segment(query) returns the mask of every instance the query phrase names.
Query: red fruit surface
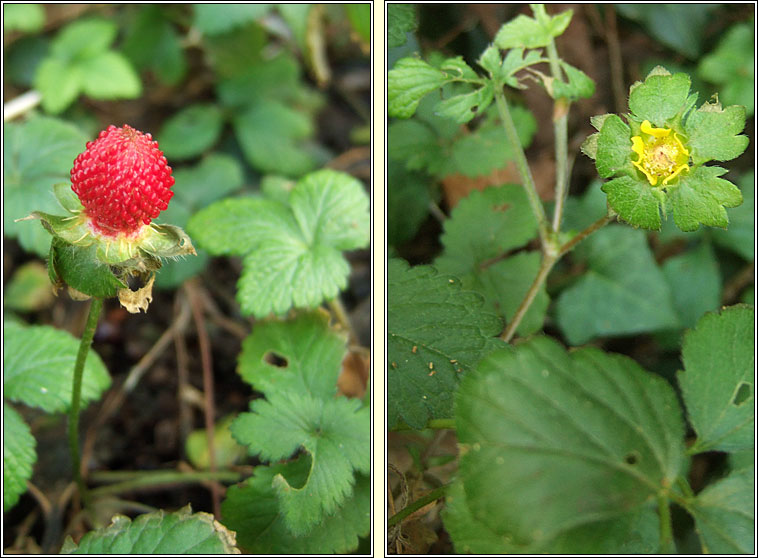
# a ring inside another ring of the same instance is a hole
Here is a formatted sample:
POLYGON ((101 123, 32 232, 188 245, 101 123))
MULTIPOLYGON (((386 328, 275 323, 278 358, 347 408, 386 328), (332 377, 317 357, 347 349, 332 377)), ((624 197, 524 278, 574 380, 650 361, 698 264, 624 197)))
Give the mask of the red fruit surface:
POLYGON ((145 134, 127 125, 120 128, 112 125, 98 135, 97 140, 86 143, 86 150, 77 156, 70 174, 73 190, 78 196, 84 208, 84 212, 98 233, 110 236, 131 235, 137 232, 166 209, 173 193, 170 189, 175 182, 171 174, 172 170, 151 134, 145 134))

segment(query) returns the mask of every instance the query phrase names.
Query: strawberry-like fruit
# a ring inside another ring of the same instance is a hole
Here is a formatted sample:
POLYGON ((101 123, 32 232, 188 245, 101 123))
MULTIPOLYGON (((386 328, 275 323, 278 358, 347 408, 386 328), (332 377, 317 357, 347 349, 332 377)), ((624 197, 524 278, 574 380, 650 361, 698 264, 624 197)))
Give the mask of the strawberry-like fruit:
POLYGON ((120 128, 112 125, 100 133, 97 139, 86 144, 86 150, 77 156, 70 174, 73 190, 78 196, 84 208, 84 212, 95 231, 101 235, 116 237, 120 235, 133 236, 166 209, 173 193, 170 189, 175 182, 171 174, 172 170, 150 133, 145 134, 127 125, 120 128))

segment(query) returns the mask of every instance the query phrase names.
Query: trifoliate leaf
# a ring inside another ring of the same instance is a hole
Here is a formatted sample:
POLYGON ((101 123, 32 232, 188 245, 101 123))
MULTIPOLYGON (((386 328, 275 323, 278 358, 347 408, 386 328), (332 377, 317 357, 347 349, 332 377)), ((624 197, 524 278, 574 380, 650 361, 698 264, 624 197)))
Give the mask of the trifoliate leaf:
POLYGON ((391 430, 402 420, 411 427, 422 430, 430 419, 452 418, 453 395, 461 375, 467 371, 485 354, 501 344, 495 337, 502 329, 502 322, 497 316, 484 310, 484 298, 478 294, 461 290, 460 281, 450 276, 438 274, 434 268, 427 266, 410 267, 401 260, 391 259, 388 263, 388 363, 387 374, 388 396, 388 425, 391 430))
POLYGON ((698 319, 706 312, 718 309, 721 301, 722 283, 717 259, 711 244, 707 241, 701 243, 695 248, 666 260, 662 266, 662 270, 670 287, 673 303, 683 327, 694 327, 698 319))
POLYGON ((78 129, 66 122, 54 118, 34 117, 22 123, 4 123, 3 212, 4 234, 10 237, 17 237, 22 247, 41 256, 47 256, 50 246, 50 235, 40 223, 27 221, 15 222, 36 210, 53 214, 61 212, 52 190, 54 184, 62 182, 70 183, 70 172, 73 160, 84 149, 87 139, 78 129))
POLYGON ((81 61, 77 65, 81 73, 81 87, 84 94, 94 99, 110 100, 117 99, 133 99, 139 97, 142 92, 142 86, 138 75, 130 63, 120 52, 106 51, 81 61))
POLYGON ((415 6, 411 4, 387 4, 387 46, 390 48, 398 47, 404 45, 406 41, 406 34, 415 31, 418 24, 415 12, 415 6))
POLYGON ((570 22, 574 11, 568 10, 553 16, 546 15, 543 6, 540 14, 535 13, 536 19, 522 14, 502 26, 496 35, 494 43, 501 49, 520 48, 533 48, 546 46, 556 37, 562 34, 570 22))
POLYGON ((657 75, 652 73, 644 82, 631 86, 629 100, 629 107, 636 116, 642 120, 648 120, 657 127, 663 127, 667 120, 676 115, 685 104, 689 95, 690 79, 686 74, 680 73, 672 75, 657 75))
POLYGON ((226 525, 237 532, 239 546, 247 552, 254 554, 315 554, 348 553, 358 547, 358 536, 366 536, 370 530, 370 477, 358 473, 353 492, 332 515, 324 516, 319 526, 299 536, 294 534, 288 529, 275 491, 272 485, 274 478, 281 476, 287 479, 292 485, 301 486, 307 481, 311 460, 304 456, 288 463, 268 466, 255 466, 254 475, 242 484, 230 487, 222 504, 222 514, 226 525))
POLYGON ((743 196, 743 203, 737 207, 727 210, 729 225, 728 230, 714 229, 709 232, 715 243, 740 255, 746 260, 750 261, 754 259, 755 215, 755 199, 754 172, 749 172, 740 177, 737 181, 743 196))
POLYGON ((254 332, 244 340, 239 358, 239 372, 243 379, 257 391, 268 394, 279 390, 326 399, 335 396, 337 380, 346 351, 345 338, 331 331, 328 325, 328 315, 317 312, 299 314, 295 320, 282 321, 274 320, 256 323, 254 332))
POLYGON ((258 399, 251 403, 252 413, 242 413, 232 425, 232 433, 239 442, 249 446, 250 453, 268 461, 277 461, 289 457, 301 447, 311 456, 312 464, 305 484, 294 485, 281 475, 274 477, 273 484, 287 528, 295 535, 302 536, 326 516, 334 514, 352 494, 357 472, 370 473, 370 412, 359 400, 350 400, 342 397, 335 399, 321 399, 289 392, 276 391, 267 395, 268 400, 258 399))
POLYGON ((629 176, 622 176, 613 179, 603 184, 602 189, 607 195, 608 204, 619 216, 623 220, 636 228, 640 227, 650 230, 661 230, 661 213, 660 206, 662 194, 655 191, 645 180, 638 180, 629 176))
POLYGON ((3 497, 4 511, 8 511, 18 502, 19 498, 27 489, 27 481, 31 478, 33 466, 37 459, 37 455, 35 450, 36 442, 28 426, 20 415, 4 401, 3 406, 3 497))
POLYGON ((53 56, 62 60, 80 60, 100 53, 106 50, 116 37, 118 30, 117 24, 113 21, 95 18, 76 20, 62 29, 51 43, 51 52, 53 56))
POLYGON ((691 113, 685 122, 685 131, 688 136, 688 145, 691 149, 691 156, 695 165, 701 164, 711 160, 726 161, 736 158, 745 151, 749 142, 748 137, 744 135, 739 135, 744 129, 746 116, 745 107, 733 105, 722 109, 719 103, 711 104, 706 102, 698 110, 691 113))
POLYGON ((728 171, 722 168, 701 166, 696 168, 691 172, 683 174, 679 180, 678 186, 671 189, 668 199, 672 210, 675 224, 683 231, 693 231, 698 229, 701 224, 714 227, 727 228, 729 222, 725 207, 736 207, 742 203, 742 196, 740 190, 732 183, 719 177, 728 171))
POLYGON ((708 486, 692 500, 687 508, 695 519, 695 528, 700 538, 704 553, 713 554, 753 554, 755 550, 754 529, 755 521, 754 488, 755 470, 751 468, 731 473, 726 477, 708 486))
POLYGON ((41 103, 44 110, 51 114, 58 114, 70 106, 78 96, 82 88, 82 80, 81 69, 56 58, 46 58, 40 62, 34 80, 34 85, 41 95, 42 99, 41 103))
POLYGON ((388 116, 399 118, 410 118, 415 112, 421 99, 428 93, 437 89, 449 81, 447 74, 433 67, 424 61, 416 58, 401 58, 388 73, 388 116))
POLYGON ((223 123, 221 110, 218 106, 210 104, 195 104, 183 109, 165 122, 157 139, 166 157, 170 160, 178 160, 190 158, 201 154, 215 144, 220 134, 223 123))
MULTIPOLYGON (((571 553, 609 552, 596 533, 611 529, 616 537, 629 536, 655 518, 648 513, 663 486, 669 486, 686 468, 683 419, 674 391, 664 379, 644 370, 628 357, 608 354, 591 347, 569 353, 551 338, 540 337, 490 354, 462 382, 456 396, 456 423, 461 452, 459 470, 471 519, 480 522, 506 545, 526 553, 560 553, 571 546, 571 553)), ((497 554, 501 546, 484 550, 497 554)))
POLYGON ((341 251, 365 247, 370 239, 368 201, 363 184, 346 174, 326 169, 304 176, 291 192, 288 206, 277 201, 264 199, 223 200, 196 214, 189 223, 188 229, 200 246, 215 254, 244 254, 244 270, 238 286, 238 296, 243 312, 260 317, 273 313, 282 314, 292 307, 312 308, 333 297, 346 285, 349 266, 341 251))
POLYGON ((712 313, 707 314, 699 320, 695 329, 687 332, 682 345, 682 359, 685 370, 677 374, 690 421, 697 434, 697 439, 690 452, 715 451, 735 451, 754 447, 754 310, 752 306, 738 305, 723 310, 720 314, 712 313))
POLYGON ((577 247, 572 257, 587 264, 588 270, 577 282, 562 292, 558 299, 556 307, 556 319, 568 342, 573 345, 583 344, 596 336, 623 335, 678 327, 679 323, 666 279, 656 264, 643 231, 612 225, 597 232, 577 247))
MULTIPOLYGON (((39 408, 49 413, 66 411, 71 403, 71 394, 73 373, 80 342, 68 333, 49 326, 36 326, 24 327, 18 324, 5 323, 3 332, 4 344, 3 369, 4 394, 6 398, 39 408)), ((83 374, 81 395, 84 405, 98 399, 102 393, 110 384, 110 377, 102 361, 95 351, 91 349, 86 360, 83 374)))
POLYGON ((168 513, 163 510, 141 515, 134 520, 122 515, 114 516, 110 525, 88 533, 80 540, 78 546, 69 536, 60 551, 65 554, 240 554, 235 545, 235 534, 214 519, 211 514, 203 512, 193 514, 189 505, 176 512, 168 513))

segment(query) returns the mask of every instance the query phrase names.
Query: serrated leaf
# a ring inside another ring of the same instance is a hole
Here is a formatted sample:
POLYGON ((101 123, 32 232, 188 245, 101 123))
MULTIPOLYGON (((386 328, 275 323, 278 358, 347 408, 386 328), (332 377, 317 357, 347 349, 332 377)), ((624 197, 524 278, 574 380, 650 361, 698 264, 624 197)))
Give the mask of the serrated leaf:
POLYGON ((435 113, 440 116, 451 119, 460 124, 466 123, 476 116, 480 114, 490 106, 493 98, 493 86, 489 83, 473 91, 453 96, 439 102, 435 107, 435 113))
POLYGON ((573 548, 574 553, 588 552, 593 530, 605 527, 604 522, 620 522, 627 532, 640 521, 638 516, 655 501, 661 486, 669 486, 685 469, 684 426, 675 393, 664 379, 644 371, 628 357, 608 354, 590 347, 568 353, 551 338, 539 337, 488 355, 462 382, 456 397, 456 423, 459 442, 462 446, 459 475, 463 481, 466 501, 474 519, 485 524, 488 529, 526 552, 552 553, 573 539, 567 534, 582 530, 584 548, 573 548))
POLYGON ((84 148, 87 139, 77 128, 60 120, 44 117, 37 117, 20 124, 8 123, 4 125, 3 213, 4 235, 18 238, 23 249, 47 257, 50 245, 50 234, 38 223, 26 221, 14 222, 36 210, 60 214, 60 208, 52 192, 54 183, 63 181, 70 183, 69 173, 74 159, 84 148))
POLYGON ((496 46, 491 44, 486 48, 477 61, 478 64, 489 73, 492 78, 498 78, 500 73, 502 62, 500 55, 499 50, 496 46))
POLYGON ((223 125, 222 114, 218 106, 211 104, 195 104, 181 110, 165 122, 158 137, 159 144, 165 155, 169 160, 174 159, 178 160, 190 158, 201 154, 215 144, 219 137, 223 125))
POLYGON ((515 73, 529 66, 543 61, 540 51, 526 51, 526 55, 523 48, 514 48, 509 51, 502 63, 499 74, 504 83, 512 87, 520 89, 526 88, 520 84, 515 76, 515 73))
POLYGON ((701 164, 711 160, 726 161, 736 158, 744 152, 749 142, 748 136, 739 135, 744 129, 746 116, 745 107, 733 105, 722 109, 720 105, 714 105, 706 103, 700 107, 697 111, 691 112, 685 123, 685 131, 689 137, 687 145, 691 150, 692 161, 696 165, 701 164))
POLYGON ((582 71, 566 63, 562 63, 561 65, 566 73, 568 80, 568 84, 556 79, 552 85, 552 94, 553 98, 565 98, 573 101, 582 98, 589 98, 595 93, 595 84, 593 80, 582 71))
POLYGON ((698 319, 706 312, 719 309, 722 286, 718 263, 712 247, 709 242, 701 242, 697 247, 666 260, 662 266, 662 270, 670 287, 673 303, 683 327, 694 327, 698 319))
POLYGON ((629 105, 632 112, 641 120, 648 120, 657 127, 664 127, 666 121, 676 115, 682 108, 688 99, 690 84, 690 78, 685 74, 680 73, 672 75, 650 75, 640 86, 630 88, 629 105))
POLYGON ((755 175, 753 171, 741 176, 737 181, 743 196, 743 203, 737 207, 727 211, 729 222, 729 226, 727 230, 714 229, 709 231, 712 238, 715 243, 738 254, 748 261, 754 260, 755 212, 755 175))
POLYGON ((60 551, 65 554, 240 554, 235 545, 235 534, 214 519, 212 515, 204 512, 192 513, 189 505, 176 512, 168 513, 163 510, 141 515, 134 520, 122 515, 114 516, 110 525, 85 534, 77 545, 69 536, 60 551))
POLYGON ((660 198, 646 181, 636 179, 629 176, 622 176, 613 179, 603 184, 601 190, 607 194, 608 205, 626 222, 636 228, 640 227, 650 230, 661 230, 661 219, 660 198))
POLYGON ((81 81, 83 93, 94 99, 112 100, 117 99, 133 99, 139 97, 142 92, 142 86, 139 77, 129 61, 120 53, 107 51, 76 63, 81 72, 81 81))
POLYGON ((250 453, 269 461, 277 461, 289 457, 301 447, 310 455, 312 462, 305 484, 295 487, 282 476, 274 477, 273 484, 287 528, 296 535, 303 535, 325 516, 333 514, 353 492, 355 472, 370 473, 370 410, 362 406, 359 400, 320 398, 288 392, 275 391, 267 395, 268 400, 258 399, 251 403, 251 413, 241 414, 232 425, 232 433, 238 441, 249 446, 250 453))
MULTIPOLYGON (((37 407, 49 413, 65 411, 71 403, 71 395, 73 371, 80 342, 68 333, 48 326, 34 326, 24 327, 6 322, 3 332, 4 344, 3 366, 4 374, 3 381, 5 397, 13 401, 20 401, 27 405, 37 407)), ((110 384, 110 377, 101 359, 94 350, 90 350, 85 364, 82 382, 82 398, 83 404, 96 400, 110 384)))
POLYGON ((316 168, 316 161, 313 155, 303 148, 302 142, 313 134, 313 124, 309 116, 278 101, 266 100, 257 102, 233 118, 233 124, 236 136, 249 163, 254 167, 264 172, 281 174, 293 177, 298 177, 316 168))
POLYGON ((596 167, 600 176, 604 178, 608 178, 621 171, 634 169, 631 163, 631 131, 628 125, 621 120, 617 115, 607 115, 602 121, 602 126, 597 139, 596 167))
POLYGON ((350 552, 358 546, 358 536, 366 536, 370 529, 370 478, 361 474, 357 475, 353 493, 334 514, 325 516, 318 528, 312 529, 301 536, 294 535, 287 527, 272 485, 274 478, 281 475, 293 485, 303 485, 307 478, 311 461, 304 456, 288 463, 265 466, 260 465, 255 468, 254 475, 241 484, 230 488, 222 505, 222 512, 225 523, 238 534, 238 544, 247 552, 255 554, 321 554, 350 552))
POLYGON ((500 49, 520 48, 533 48, 546 46, 556 37, 561 35, 571 21, 573 10, 567 10, 556 15, 536 19, 522 14, 502 26, 496 35, 494 42, 500 49))
POLYGON ((387 375, 388 395, 388 428, 393 429, 401 420, 413 428, 422 429, 430 419, 452 418, 453 394, 462 374, 469 370, 485 353, 502 344, 494 338, 503 329, 500 319, 484 310, 484 298, 477 293, 462 291, 459 280, 438 273, 430 265, 411 268, 401 260, 391 259, 388 263, 388 361, 387 375))
POLYGON ((693 500, 689 502, 688 510, 695 517, 695 527, 700 539, 705 553, 714 554, 755 554, 754 526, 755 522, 754 488, 755 476, 753 467, 732 473, 708 486, 693 500))
POLYGON ((685 370, 677 374, 690 421, 698 437, 690 451, 697 452, 714 450, 733 451, 754 447, 754 344, 754 310, 752 306, 738 305, 723 309, 720 314, 709 313, 699 320, 695 329, 686 333, 682 347, 682 358, 685 370))
POLYGON ((193 4, 194 14, 194 25, 198 30, 207 35, 218 35, 256 20, 263 16, 272 9, 273 4, 193 4))
POLYGON ((678 186, 672 189, 668 197, 675 224, 684 232, 698 230, 700 224, 715 227, 727 228, 729 222, 725 207, 736 207, 743 202, 740 190, 732 183, 719 177, 727 171, 723 168, 701 166, 688 173, 684 173, 679 180, 678 186))
POLYGON ((299 314, 296 319, 287 321, 273 320, 257 323, 253 332, 243 342, 238 364, 238 370, 243 379, 257 391, 264 393, 282 392, 295 393, 325 399, 333 397, 337 390, 337 380, 346 351, 346 339, 331 330, 328 325, 328 314, 317 312, 299 314))
POLYGON ((38 460, 35 448, 36 442, 28 426, 17 412, 5 402, 3 402, 3 497, 4 511, 8 511, 18 502, 19 498, 27 489, 27 482, 31 477, 34 464, 38 460))
POLYGON ((415 31, 418 24, 415 12, 415 6, 410 4, 387 4, 387 46, 390 48, 398 47, 404 45, 406 41, 406 34, 415 31))
POLYGON ((410 118, 415 112, 421 99, 430 92, 441 87, 449 81, 447 74, 433 67, 424 61, 416 58, 402 58, 396 62, 392 70, 388 71, 388 87, 387 91, 388 99, 388 116, 399 118, 410 118))
POLYGON ((582 344, 597 336, 621 335, 660 330, 677 327, 679 323, 671 298, 671 294, 664 276, 656 264, 643 231, 612 225, 598 231, 577 247, 573 256, 579 261, 585 261, 589 269, 578 281, 561 293, 556 304, 556 319, 568 342, 573 345, 582 344))

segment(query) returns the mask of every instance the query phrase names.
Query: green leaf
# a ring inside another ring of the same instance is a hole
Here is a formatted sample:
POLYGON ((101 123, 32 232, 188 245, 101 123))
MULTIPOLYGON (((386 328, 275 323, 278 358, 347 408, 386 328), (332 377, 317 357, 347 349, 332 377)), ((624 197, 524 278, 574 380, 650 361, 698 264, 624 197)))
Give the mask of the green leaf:
POLYGON ((34 85, 40 92, 42 99, 42 106, 47 113, 58 114, 68 107, 78 96, 82 88, 82 82, 84 78, 79 67, 55 58, 46 58, 39 64, 34 81, 34 85))
POLYGON ((3 6, 3 29, 7 32, 17 30, 23 32, 36 32, 42 30, 45 22, 45 15, 44 8, 38 4, 9 4, 3 6))
POLYGON ((370 530, 370 519, 371 489, 370 478, 361 474, 356 475, 356 481, 353 493, 334 514, 325 516, 318 528, 312 529, 300 536, 293 534, 287 527, 272 484, 275 477, 283 476, 292 485, 301 486, 306 482, 310 468, 310 460, 306 457, 301 457, 296 460, 283 464, 255 467, 254 475, 239 485, 230 487, 222 504, 222 514, 226 525, 237 532, 239 545, 247 552, 254 554, 313 554, 348 553, 358 547, 358 536, 366 536, 370 530))
POLYGON ((297 61, 292 55, 282 53, 272 59, 248 64, 245 71, 228 78, 219 80, 217 87, 217 92, 219 99, 223 105, 232 108, 246 107, 251 104, 265 99, 282 100, 289 102, 296 100, 298 96, 303 94, 304 87, 300 80, 300 68, 297 61))
POLYGON ((480 66, 487 71, 490 76, 494 79, 498 79, 500 74, 502 61, 500 55, 499 50, 495 45, 491 44, 486 48, 477 61, 480 66))
POLYGON ((727 228, 729 222, 725 207, 736 207, 743 202, 740 190, 732 183, 719 177, 728 171, 719 167, 711 167, 699 166, 692 171, 681 175, 678 186, 670 190, 669 200, 673 215, 674 221, 678 228, 685 232, 697 230, 701 224, 716 227, 727 228))
POLYGON ((251 403, 252 413, 242 413, 232 425, 232 433, 238 441, 249 446, 250 453, 268 461, 276 461, 287 458, 301 447, 311 456, 312 464, 305 483, 294 487, 281 474, 274 477, 273 484, 286 525, 293 534, 302 536, 326 516, 335 513, 353 493, 356 472, 370 473, 370 412, 359 400, 320 398, 277 390, 267 395, 268 400, 258 399, 251 403))
POLYGON ((28 426, 17 412, 5 402, 3 402, 3 489, 4 511, 8 511, 18 502, 19 498, 27 489, 27 481, 31 478, 34 464, 38 458, 35 450, 36 442, 28 426))
POLYGON ((729 226, 728 230, 712 229, 710 235, 715 243, 738 254, 748 261, 752 261, 754 257, 755 211, 755 191, 754 186, 755 174, 751 171, 741 176, 737 181, 743 196, 743 203, 739 206, 728 211, 729 226))
POLYGON ((211 153, 203 158, 198 164, 192 167, 183 167, 174 171, 175 184, 173 190, 175 194, 168 209, 160 215, 160 221, 180 226, 185 226, 187 222, 170 219, 166 215, 178 200, 189 208, 203 208, 239 189, 243 184, 243 173, 241 162, 233 156, 217 153, 211 153))
MULTIPOLYGON (((214 428, 213 440, 215 467, 222 470, 233 466, 247 456, 247 450, 236 442, 232 436, 230 426, 235 417, 233 414, 217 422, 214 428)), ((185 450, 187 457, 194 467, 206 470, 210 468, 210 453, 208 449, 208 438, 206 429, 192 431, 187 437, 185 443, 185 450)))
POLYGON ((436 262, 449 273, 470 273, 475 271, 485 262, 524 245, 537 234, 537 222, 529 208, 529 203, 522 186, 510 185, 491 187, 481 191, 474 191, 460 202, 452 211, 449 219, 444 222, 441 242, 444 247, 443 255, 436 262))
POLYGON ((213 515, 203 512, 193 513, 188 505, 176 512, 168 513, 163 510, 141 515, 134 520, 122 515, 115 515, 110 525, 85 534, 78 545, 68 536, 60 553, 67 554, 235 554, 239 552, 235 545, 235 534, 214 519, 213 515))
POLYGON ((667 121, 678 113, 686 103, 689 94, 690 84, 690 78, 686 74, 679 73, 672 75, 649 75, 643 83, 638 82, 630 88, 629 105, 632 112, 641 120, 649 120, 655 127, 664 127, 667 121))
POLYGON ((689 138, 687 144, 691 149, 691 154, 694 165, 698 165, 711 160, 726 161, 736 158, 745 151, 749 142, 748 136, 738 134, 744 130, 746 116, 745 107, 733 105, 723 109, 719 103, 711 104, 706 102, 698 110, 691 113, 685 122, 685 131, 689 138))
POLYGON ((200 246, 215 254, 245 254, 243 274, 238 286, 238 296, 243 312, 261 317, 272 313, 282 314, 293 306, 314 308, 324 300, 334 298, 346 284, 349 267, 340 251, 365 247, 370 240, 368 198, 362 184, 351 176, 331 170, 321 170, 306 176, 298 182, 290 195, 289 206, 270 200, 255 199, 223 200, 196 214, 190 221, 188 229, 200 246))
POLYGON ((461 383, 456 398, 456 423, 461 452, 459 475, 463 481, 466 499, 471 515, 494 533, 518 546, 522 552, 554 553, 581 531, 581 545, 574 543, 573 553, 592 552, 590 533, 609 528, 605 522, 618 522, 629 532, 663 486, 669 486, 685 469, 684 426, 676 395, 664 379, 647 372, 626 356, 608 354, 591 347, 569 352, 551 338, 539 337, 488 355, 461 383))
POLYGON ((731 473, 726 477, 708 486, 693 500, 689 502, 688 510, 695 517, 695 526, 705 553, 714 554, 753 554, 755 550, 754 529, 755 522, 754 485, 755 474, 753 467, 731 473))
MULTIPOLYGON (((79 345, 79 341, 67 332, 47 326, 34 326, 24 327, 6 322, 3 329, 5 346, 3 361, 4 378, 3 376, 4 396, 13 401, 19 401, 30 406, 38 407, 48 413, 66 411, 71 402, 72 377, 79 345)), ((82 400, 84 404, 98 399, 102 393, 110 384, 110 377, 101 359, 94 350, 90 350, 84 369, 82 384, 82 400)))
POLYGON ((545 15, 543 6, 541 15, 535 12, 537 19, 522 14, 502 26, 496 35, 494 42, 500 49, 521 48, 533 48, 547 46, 556 37, 562 34, 570 22, 574 11, 568 10, 553 16, 545 15))
POLYGON ((410 118, 415 112, 421 99, 430 92, 441 87, 450 80, 445 73, 431 66, 422 60, 414 58, 401 58, 388 73, 388 116, 399 118, 410 118))
POLYGON ((122 51, 139 70, 151 70, 160 81, 168 85, 175 85, 186 75, 187 67, 179 35, 176 29, 165 15, 163 7, 158 5, 143 5, 134 22, 127 28, 126 36, 122 45, 122 51))
POLYGON ((257 323, 254 332, 243 341, 242 350, 239 356, 238 371, 242 378, 257 391, 264 393, 287 392, 324 399, 333 398, 337 390, 337 381, 346 352, 346 339, 329 329, 327 313, 311 312, 298 315, 296 319, 287 321, 273 320, 257 323))
POLYGON ((694 327, 698 319, 706 312, 718 309, 720 305, 722 284, 717 258, 709 242, 701 242, 697 247, 666 260, 662 267, 663 272, 669 285, 672 296, 673 303, 683 327, 694 327))
POLYGON ((222 112, 218 106, 211 104, 194 104, 181 110, 165 122, 158 137, 159 144, 165 155, 169 160, 174 159, 179 160, 191 158, 201 154, 216 143, 220 135, 223 124, 222 112))
POLYGON ((351 27, 364 44, 368 45, 371 41, 371 4, 345 4, 344 6, 347 18, 351 25, 351 27))
MULTIPOLYGON (((419 173, 409 172, 393 162, 389 162, 387 168, 387 242, 391 245, 398 245, 412 240, 429 213, 429 208, 432 201, 428 176, 419 173)), ((404 121, 397 124, 414 123, 411 121, 404 121)))
POLYGON ((588 98, 595 94, 595 84, 593 80, 582 71, 562 61, 562 66, 568 78, 568 84, 556 79, 552 85, 552 94, 553 98, 565 98, 574 101, 583 98, 588 98))
POLYGON ((9 237, 17 237, 24 250, 46 257, 50 247, 50 235, 39 223, 27 221, 15 222, 35 211, 60 213, 60 207, 51 191, 55 182, 71 183, 69 175, 73 160, 84 149, 87 139, 77 128, 66 122, 54 118, 34 117, 22 123, 4 123, 3 212, 4 234, 9 237))
POLYGON ((107 50, 115 38, 118 30, 117 25, 114 21, 94 18, 74 21, 61 30, 52 42, 51 47, 52 56, 66 62, 79 61, 99 54, 107 50))
POLYGON ((221 34, 260 18, 273 8, 271 4, 194 4, 194 20, 193 24, 198 30, 207 35, 214 35, 221 34))
POLYGON ((389 159, 404 161, 406 168, 410 170, 423 170, 435 164, 437 157, 441 157, 442 153, 439 143, 439 139, 433 130, 425 123, 416 119, 395 121, 389 124, 387 131, 387 153, 389 159))
POLYGON ((251 165, 262 172, 282 174, 287 176, 298 177, 314 169, 316 165, 315 157, 303 149, 302 142, 313 134, 313 124, 309 116, 278 101, 266 100, 254 104, 245 111, 233 118, 233 125, 237 138, 248 161, 251 165))
POLYGON ((520 89, 525 89, 526 87, 520 84, 518 80, 515 76, 515 73, 531 65, 544 61, 541 56, 539 51, 526 51, 526 55, 523 48, 515 48, 510 50, 503 61, 498 76, 502 79, 504 83, 512 87, 520 89))
POLYGON ((640 227, 650 230, 661 230, 661 220, 660 197, 656 192, 646 181, 627 176, 622 176, 613 179, 603 184, 602 189, 607 195, 608 205, 625 221, 636 228, 640 227))
POLYGON ((697 440, 691 449, 692 453, 715 450, 722 451, 735 451, 754 447, 754 310, 752 306, 739 305, 723 309, 720 314, 709 313, 699 320, 695 329, 686 333, 682 347, 682 359, 685 369, 677 374, 690 421, 697 434, 697 440))
POLYGON ((387 4, 387 47, 392 48, 401 46, 406 43, 406 34, 415 31, 418 25, 415 12, 415 6, 411 4, 387 4))
POLYGON ((746 107, 748 117, 754 113, 754 67, 755 63, 754 42, 754 27, 752 22, 734 24, 719 42, 715 50, 700 60, 697 69, 697 73, 700 78, 719 85, 719 99, 726 105, 738 104, 746 107))
POLYGON ((469 370, 484 354, 501 344, 495 337, 503 328, 499 318, 483 309, 484 301, 482 295, 461 290, 460 281, 445 275, 439 275, 431 266, 410 267, 401 260, 391 259, 388 263, 388 363, 387 374, 388 396, 388 427, 393 430, 401 420, 413 428, 422 429, 430 419, 451 418, 454 392, 461 374, 469 370))
POLYGON ((35 259, 18 267, 11 278, 10 282, 6 284, 4 294, 4 308, 23 312, 38 311, 50 306, 54 301, 53 291, 44 265, 35 259))
POLYGON ((631 162, 631 131, 628 125, 621 120, 617 115, 608 115, 602 121, 602 126, 597 141, 596 166, 600 177, 607 178, 625 170, 634 171, 631 162))
POLYGON ((109 100, 116 99, 133 99, 139 97, 143 91, 139 77, 128 60, 120 53, 109 51, 104 52, 80 62, 77 66, 81 69, 82 79, 82 89, 83 93, 95 99, 109 100))
POLYGON ((575 260, 587 262, 588 270, 578 281, 561 293, 556 304, 556 319, 568 342, 573 345, 582 344, 597 336, 623 335, 667 329, 679 326, 679 322, 672 303, 670 290, 664 276, 656 264, 643 231, 612 225, 598 231, 577 247, 574 253, 575 260))
POLYGON ((460 124, 466 123, 476 116, 482 113, 491 104, 493 97, 493 86, 489 83, 469 93, 459 94, 440 101, 435 107, 435 112, 440 116, 451 119, 460 124))

